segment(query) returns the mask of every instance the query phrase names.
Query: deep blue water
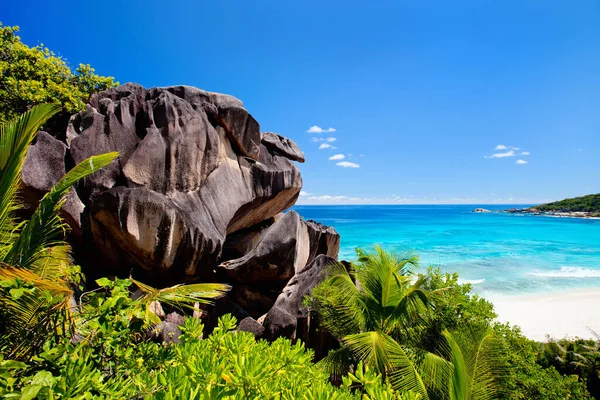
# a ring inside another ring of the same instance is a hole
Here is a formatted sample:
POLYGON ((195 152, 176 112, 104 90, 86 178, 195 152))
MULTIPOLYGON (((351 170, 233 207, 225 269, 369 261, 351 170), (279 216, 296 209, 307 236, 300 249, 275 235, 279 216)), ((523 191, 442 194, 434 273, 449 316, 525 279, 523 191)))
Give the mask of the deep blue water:
MULTIPOLYGON (((306 219, 313 219, 335 228, 341 235, 340 259, 354 260, 356 247, 369 249, 376 243, 391 251, 413 251, 420 256, 422 268, 431 264, 449 272, 458 272, 462 280, 473 282, 476 291, 482 294, 521 294, 533 292, 546 292, 574 288, 600 287, 600 220, 581 219, 507 214, 502 213, 476 214, 471 211, 477 207, 498 210, 513 207, 504 205, 379 205, 362 206, 351 205, 347 206, 296 206, 292 208, 306 219)), ((521 208, 527 205, 514 205, 521 208)))

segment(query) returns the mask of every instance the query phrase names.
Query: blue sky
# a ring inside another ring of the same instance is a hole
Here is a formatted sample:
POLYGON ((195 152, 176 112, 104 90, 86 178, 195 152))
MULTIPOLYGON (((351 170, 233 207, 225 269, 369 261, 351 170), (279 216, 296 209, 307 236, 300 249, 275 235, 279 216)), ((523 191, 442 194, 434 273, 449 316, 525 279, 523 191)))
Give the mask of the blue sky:
POLYGON ((300 203, 532 203, 600 192, 600 2, 594 1, 373 1, 143 1, 105 2, 7 2, 0 12, 0 20, 6 25, 20 25, 22 39, 31 46, 42 42, 73 64, 90 63, 100 74, 115 76, 120 83, 134 81, 148 87, 183 84, 236 95, 261 124, 262 131, 275 131, 298 142, 308 161, 300 166, 305 184, 300 203))

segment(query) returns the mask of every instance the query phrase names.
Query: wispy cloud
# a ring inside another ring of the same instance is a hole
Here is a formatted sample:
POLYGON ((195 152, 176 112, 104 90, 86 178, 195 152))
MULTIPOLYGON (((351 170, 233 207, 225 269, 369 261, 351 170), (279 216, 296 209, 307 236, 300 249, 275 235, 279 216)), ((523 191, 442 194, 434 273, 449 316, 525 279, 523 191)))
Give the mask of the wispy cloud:
POLYGON ((327 142, 332 143, 338 140, 334 137, 320 138, 316 137, 312 137, 311 141, 312 140, 314 142, 327 142))
POLYGON ((545 203, 551 200, 545 200, 526 198, 518 198, 508 195, 500 197, 497 196, 481 198, 469 197, 455 197, 441 198, 421 197, 410 195, 399 196, 397 195, 389 195, 369 197, 364 197, 341 195, 322 195, 313 194, 306 196, 302 196, 297 204, 472 204, 534 204, 545 203))
POLYGON ((510 146, 499 144, 493 150, 499 151, 489 156, 485 156, 485 158, 504 158, 518 156, 516 155, 527 156, 531 153, 527 151, 523 151, 519 153, 516 153, 522 149, 514 146, 510 146))
POLYGON ((346 157, 345 156, 344 154, 337 154, 335 155, 334 155, 330 157, 329 156, 329 160, 342 160, 346 157))
POLYGON ((495 153, 490 156, 486 156, 486 158, 499 158, 512 157, 516 155, 515 151, 514 150, 510 150, 505 152, 499 153, 495 153))
POLYGON ((359 168, 360 166, 360 165, 355 163, 346 161, 344 161, 336 163, 336 165, 345 168, 359 168))
POLYGON ((525 160, 520 159, 518 160, 514 163, 521 165, 523 165, 529 163, 525 160))
POLYGON ((309 133, 319 133, 317 134, 324 133, 331 133, 336 131, 336 129, 331 127, 326 129, 320 127, 316 125, 312 125, 307 131, 309 133))
POLYGON ((299 195, 300 197, 304 197, 311 196, 311 193, 304 191, 300 191, 299 195))
POLYGON ((328 149, 334 149, 337 148, 327 143, 323 143, 319 146, 319 150, 328 149))

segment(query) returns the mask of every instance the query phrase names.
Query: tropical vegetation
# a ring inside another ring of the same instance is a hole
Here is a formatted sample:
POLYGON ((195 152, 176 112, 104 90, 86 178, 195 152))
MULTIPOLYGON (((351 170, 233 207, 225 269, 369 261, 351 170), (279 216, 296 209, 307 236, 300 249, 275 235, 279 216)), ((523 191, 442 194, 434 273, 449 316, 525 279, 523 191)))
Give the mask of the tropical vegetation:
POLYGON ((78 111, 92 92, 114 86, 112 78, 98 77, 88 65, 71 71, 64 60, 42 46, 28 48, 16 35, 17 27, 0 27, 0 261, 0 398, 11 399, 298 399, 422 400, 427 399, 589 399, 591 394, 600 399, 599 342, 589 340, 534 342, 522 335, 518 327, 496 323, 493 305, 471 292, 471 284, 460 284, 457 275, 431 268, 420 273, 418 257, 412 254, 397 255, 376 247, 372 252, 358 250, 356 261, 349 267, 336 263, 328 267, 328 278, 304 301, 321 330, 337 339, 338 348, 332 348, 325 358, 315 363, 313 351, 297 340, 278 339, 270 343, 238 330, 233 316, 223 315, 212 332, 196 317, 200 304, 209 304, 230 288, 222 284, 195 284, 156 289, 134 279, 102 278, 94 282, 85 282, 79 268, 73 264, 70 247, 64 240, 68 228, 59 215, 67 193, 79 180, 112 163, 119 155, 115 153, 94 156, 74 167, 45 195, 29 220, 19 219, 21 172, 27 151, 37 131, 61 110, 78 111), (163 307, 188 315, 179 328, 181 335, 166 341, 160 339, 161 321, 157 310, 163 307))
POLYGON ((579 212, 600 213, 600 194, 591 194, 589 195, 566 199, 559 201, 540 205, 533 207, 537 210, 546 212, 550 211, 569 212, 579 212))
POLYGON ((17 34, 20 29, 16 26, 3 26, 0 22, 0 124, 10 121, 37 104, 52 103, 60 106, 67 114, 81 111, 89 97, 92 93, 112 87, 118 84, 112 77, 105 77, 97 75, 92 67, 86 64, 79 64, 73 71, 64 58, 58 56, 42 44, 32 47, 25 45, 17 34))

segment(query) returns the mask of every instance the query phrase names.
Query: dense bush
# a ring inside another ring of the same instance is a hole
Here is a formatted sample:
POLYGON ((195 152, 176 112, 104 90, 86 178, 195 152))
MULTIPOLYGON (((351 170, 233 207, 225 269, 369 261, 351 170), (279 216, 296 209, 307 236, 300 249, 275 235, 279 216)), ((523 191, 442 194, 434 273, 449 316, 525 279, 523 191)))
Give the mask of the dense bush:
MULTIPOLYGON (((447 342, 447 332, 452 332, 455 337, 472 337, 472 332, 492 330, 496 354, 493 360, 493 376, 496 393, 492 398, 507 399, 578 399, 591 399, 585 385, 590 383, 590 377, 578 372, 584 370, 580 367, 569 370, 562 362, 563 368, 555 368, 556 360, 546 347, 523 336, 519 329, 495 322, 496 315, 491 303, 472 293, 470 284, 460 284, 457 274, 442 273, 439 269, 429 268, 427 272, 411 280, 423 292, 428 311, 422 313, 422 318, 412 318, 408 314, 400 329, 389 331, 392 338, 402 347, 426 382, 432 370, 419 363, 419 358, 429 354, 445 356, 440 350, 447 342)), ((318 286, 313 292, 313 297, 306 302, 323 320, 323 326, 342 341, 342 349, 331 352, 324 362, 336 365, 345 360, 356 363, 360 358, 360 352, 352 351, 346 345, 344 323, 348 319, 347 310, 351 310, 359 321, 364 310, 359 307, 340 306, 348 296, 349 290, 342 291, 338 283, 340 274, 334 268, 333 279, 318 286)), ((374 316, 387 309, 379 306, 383 302, 372 299, 368 315, 374 316)), ((369 292, 369 284, 364 288, 361 279, 365 279, 364 275, 354 273, 361 265, 355 265, 350 274, 351 278, 361 282, 359 286, 369 292)), ((428 388, 428 398, 451 398, 451 393, 435 392, 428 388)), ((593 351, 586 353, 590 363, 598 353, 593 351)), ((597 370, 587 367, 588 374, 597 374, 597 370)), ((359 264, 361 259, 365 252, 359 252, 359 264)), ((446 356, 447 361, 456 362, 453 358, 446 356)), ((400 261, 398 271, 405 264, 400 261)))
POLYGON ((117 84, 112 77, 104 77, 97 75, 91 65, 79 64, 73 72, 65 60, 41 44, 35 47, 29 47, 23 43, 17 33, 19 28, 0 25, 0 124, 10 121, 36 104, 51 103, 59 105, 68 113, 72 113, 82 110, 86 101, 92 93, 112 87, 117 84))
POLYGON ((91 304, 99 305, 98 309, 85 314, 84 340, 74 345, 70 340, 50 341, 45 344, 44 350, 28 363, 0 360, 0 394, 9 399, 10 393, 17 398, 62 398, 77 399, 100 398, 211 399, 376 399, 419 400, 415 394, 394 392, 374 371, 360 366, 354 373, 344 378, 344 384, 339 389, 328 382, 328 374, 312 362, 313 353, 300 342, 294 344, 286 339, 279 339, 272 343, 257 341, 251 333, 236 331, 236 319, 228 315, 221 318, 217 327, 209 337, 203 339, 203 325, 199 319, 187 318, 181 328, 180 344, 170 345, 149 341, 150 333, 129 316, 136 313, 135 304, 122 295, 131 282, 117 279, 113 284, 108 296, 101 292, 92 293, 91 304))
POLYGON ((540 211, 553 211, 576 212, 583 212, 600 213, 600 194, 589 194, 591 195, 582 196, 545 204, 534 207, 532 207, 540 211))

